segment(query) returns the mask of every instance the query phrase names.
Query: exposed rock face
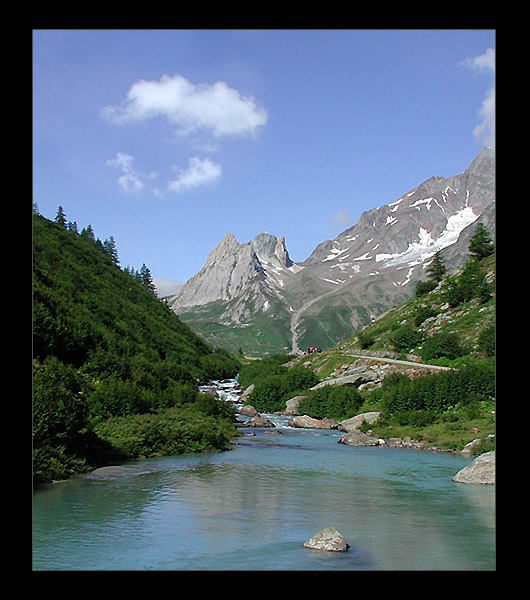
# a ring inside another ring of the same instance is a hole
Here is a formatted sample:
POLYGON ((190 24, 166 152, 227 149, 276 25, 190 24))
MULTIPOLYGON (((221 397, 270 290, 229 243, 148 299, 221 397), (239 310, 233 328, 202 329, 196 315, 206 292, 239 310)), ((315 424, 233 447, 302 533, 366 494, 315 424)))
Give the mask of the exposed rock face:
POLYGON ((304 547, 319 550, 337 552, 345 552, 350 546, 340 532, 335 527, 329 527, 322 530, 317 533, 309 540, 304 543, 304 547))
POLYGON ((495 484, 495 451, 491 451, 478 456, 473 462, 460 471, 453 477, 453 481, 461 483, 476 484, 495 484))
POLYGON ((257 293, 262 302, 254 302, 254 310, 259 311, 266 309, 267 293, 274 293, 274 288, 283 288, 284 280, 303 268, 291 261, 285 246, 285 237, 278 238, 267 233, 260 234, 247 243, 239 243, 232 233, 226 233, 216 248, 211 251, 203 268, 183 286, 179 292, 169 300, 169 305, 177 314, 186 308, 205 305, 217 301, 227 301, 246 296, 255 298, 257 293))

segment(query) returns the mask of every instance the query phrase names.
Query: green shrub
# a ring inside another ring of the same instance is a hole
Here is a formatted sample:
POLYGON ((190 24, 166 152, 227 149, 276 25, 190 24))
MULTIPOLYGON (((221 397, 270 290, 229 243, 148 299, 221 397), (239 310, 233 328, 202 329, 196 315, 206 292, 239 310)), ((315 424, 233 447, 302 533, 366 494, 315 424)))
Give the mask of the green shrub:
POLYGON ((270 363, 266 366, 258 371, 258 377, 250 382, 254 383, 255 387, 249 398, 249 402, 258 410, 269 412, 281 410, 285 409, 285 402, 288 397, 304 391, 320 382, 318 377, 311 368, 299 366, 290 368, 274 363, 270 363))
POLYGON ((417 326, 421 325, 426 319, 437 315, 436 311, 429 306, 421 305, 415 309, 414 314, 414 324, 417 326))
POLYGON ((175 455, 190 452, 217 451, 231 449, 230 441, 236 433, 234 426, 229 420, 224 420, 202 413, 194 406, 180 407, 168 409, 157 414, 132 415, 125 417, 114 417, 97 425, 97 433, 125 458, 175 455))
POLYGON ((369 332, 363 331, 363 332, 359 333, 357 338, 360 345, 361 349, 365 349, 371 346, 375 343, 375 339, 374 335, 369 332))
POLYGON ((433 411, 438 414, 457 406, 473 410, 477 402, 489 401, 495 397, 495 370, 493 365, 478 363, 458 369, 453 369, 439 373, 433 373, 413 379, 409 379, 404 376, 390 376, 385 379, 382 387, 372 392, 372 399, 381 403, 385 412, 389 414, 399 414, 410 411, 433 411))
POLYGON ((68 450, 69 443, 74 443, 77 437, 87 424, 88 412, 87 395, 88 387, 84 379, 73 366, 65 364, 53 356, 49 356, 42 363, 34 362, 33 385, 33 437, 35 446, 50 444, 55 445, 65 445, 68 450))
POLYGON ((433 360, 442 357, 453 359, 464 355, 465 353, 459 338, 457 334, 453 333, 441 332, 428 337, 422 344, 421 355, 424 360, 433 360))
POLYGON ((348 385, 328 385, 309 392, 305 398, 300 402, 298 411, 302 414, 306 414, 314 418, 331 418, 339 420, 356 415, 364 401, 360 393, 354 386, 348 385))
POLYGON ((87 469, 86 461, 67 452, 65 446, 53 446, 43 445, 33 449, 33 475, 34 481, 39 483, 64 479, 75 473, 81 472, 87 469))
POLYGON ((422 334, 409 323, 405 323, 394 332, 392 336, 392 342, 394 349, 398 352, 409 352, 421 342, 422 338, 422 334))

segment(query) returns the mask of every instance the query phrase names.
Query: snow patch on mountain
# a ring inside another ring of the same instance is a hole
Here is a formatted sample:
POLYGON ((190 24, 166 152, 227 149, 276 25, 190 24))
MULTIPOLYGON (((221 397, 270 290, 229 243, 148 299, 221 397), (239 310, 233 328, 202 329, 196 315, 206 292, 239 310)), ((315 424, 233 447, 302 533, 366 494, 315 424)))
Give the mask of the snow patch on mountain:
POLYGON ((375 255, 375 262, 385 261, 385 267, 391 267, 404 264, 413 265, 421 263, 435 254, 440 250, 453 243, 457 240, 462 230, 476 220, 479 215, 476 215, 471 207, 466 206, 448 218, 446 226, 442 233, 437 239, 433 239, 430 233, 425 228, 420 227, 418 233, 418 242, 414 241, 410 242, 406 250, 402 252, 391 254, 380 253, 375 255))

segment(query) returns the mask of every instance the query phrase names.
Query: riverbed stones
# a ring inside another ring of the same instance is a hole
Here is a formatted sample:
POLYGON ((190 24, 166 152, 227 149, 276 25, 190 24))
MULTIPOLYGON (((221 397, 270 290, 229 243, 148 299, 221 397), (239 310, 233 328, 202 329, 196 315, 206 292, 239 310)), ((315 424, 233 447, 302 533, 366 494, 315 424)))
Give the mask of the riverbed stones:
POLYGON ((243 392, 241 396, 240 401, 244 401, 253 391, 255 388, 255 384, 252 384, 246 388, 243 392))
POLYGON ((453 477, 453 481, 460 483, 494 485, 495 483, 495 451, 491 451, 478 456, 474 461, 460 471, 453 477))
POLYGON ((344 552, 350 547, 343 536, 335 527, 328 527, 318 532, 310 539, 303 544, 306 548, 332 552, 344 552))

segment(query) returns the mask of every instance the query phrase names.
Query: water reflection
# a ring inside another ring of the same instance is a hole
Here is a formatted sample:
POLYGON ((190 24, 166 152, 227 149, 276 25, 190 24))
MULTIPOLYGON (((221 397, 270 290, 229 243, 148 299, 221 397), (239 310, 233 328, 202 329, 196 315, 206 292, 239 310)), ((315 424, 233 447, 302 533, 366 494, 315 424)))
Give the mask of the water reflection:
POLYGON ((283 433, 275 436, 258 431, 255 437, 244 439, 230 452, 214 455, 193 455, 138 461, 121 470, 105 470, 40 490, 34 498, 34 529, 35 569, 340 569, 494 569, 494 489, 453 483, 452 476, 469 461, 461 457, 421 451, 380 448, 354 448, 338 444, 339 432, 282 429, 283 433), (324 553, 303 548, 303 543, 319 530, 332 525, 338 528, 351 546, 347 553, 324 553))

